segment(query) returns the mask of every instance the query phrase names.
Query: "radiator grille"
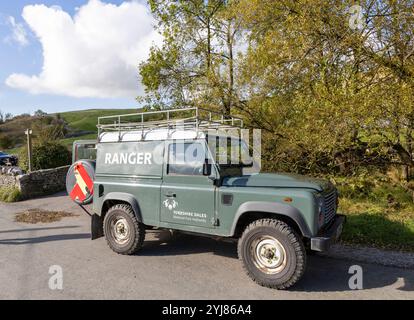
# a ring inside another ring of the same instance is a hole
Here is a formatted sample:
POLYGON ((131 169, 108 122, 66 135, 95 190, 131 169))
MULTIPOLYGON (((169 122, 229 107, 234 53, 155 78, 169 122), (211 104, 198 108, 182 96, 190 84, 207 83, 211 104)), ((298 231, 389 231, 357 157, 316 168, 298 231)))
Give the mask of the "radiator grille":
POLYGON ((337 209, 337 194, 335 190, 332 191, 324 196, 325 203, 324 210, 324 220, 325 224, 329 223, 334 217, 336 213, 337 209))

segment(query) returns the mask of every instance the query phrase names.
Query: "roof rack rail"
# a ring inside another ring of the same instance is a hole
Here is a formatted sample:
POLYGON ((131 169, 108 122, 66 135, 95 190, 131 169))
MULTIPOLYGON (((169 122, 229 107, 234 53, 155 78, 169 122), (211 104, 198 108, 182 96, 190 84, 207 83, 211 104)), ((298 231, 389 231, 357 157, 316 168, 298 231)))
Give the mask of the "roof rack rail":
POLYGON ((190 107, 192 108, 171 109, 159 111, 153 111, 120 115, 100 117, 98 119, 98 138, 102 133, 109 132, 119 132, 119 135, 128 131, 152 131, 156 129, 173 129, 180 128, 184 130, 196 130, 197 132, 212 129, 239 129, 243 128, 243 119, 231 116, 227 117, 217 112, 197 107, 190 107))

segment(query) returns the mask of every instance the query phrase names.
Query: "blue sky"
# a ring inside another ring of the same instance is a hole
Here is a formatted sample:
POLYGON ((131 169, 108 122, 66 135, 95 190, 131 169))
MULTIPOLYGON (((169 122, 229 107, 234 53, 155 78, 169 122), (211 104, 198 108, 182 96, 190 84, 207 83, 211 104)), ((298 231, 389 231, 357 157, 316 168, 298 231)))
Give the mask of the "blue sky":
POLYGON ((69 1, 55 0, 16 0, 12 1, 0 1, 0 110, 14 114, 31 113, 38 109, 48 112, 58 112, 94 108, 133 108, 139 106, 134 97, 143 92, 138 77, 138 64, 146 58, 150 46, 159 43, 160 39, 153 30, 153 22, 145 1, 97 0, 73 0, 69 1), (44 61, 44 56, 48 56, 48 62, 44 61), (44 7, 32 7, 36 4, 44 7), (25 15, 21 16, 25 7, 25 15))

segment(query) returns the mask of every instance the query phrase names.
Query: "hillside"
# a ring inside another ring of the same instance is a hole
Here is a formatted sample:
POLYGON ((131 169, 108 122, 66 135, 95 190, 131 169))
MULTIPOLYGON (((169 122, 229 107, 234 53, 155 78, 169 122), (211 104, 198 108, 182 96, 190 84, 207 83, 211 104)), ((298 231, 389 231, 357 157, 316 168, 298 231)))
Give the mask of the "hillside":
POLYGON ((20 117, 17 117, 12 120, 8 121, 5 123, 0 124, 0 134, 2 137, 6 137, 10 140, 12 145, 16 145, 23 144, 25 140, 25 130, 32 127, 34 121, 36 121, 36 117, 29 117, 24 116, 20 117))
POLYGON ((131 113, 138 112, 137 109, 108 109, 110 110, 102 109, 90 109, 92 110, 75 111, 60 113, 60 115, 72 130, 77 131, 84 131, 97 132, 96 124, 97 126, 98 117, 106 116, 110 116, 120 114, 126 114, 131 113))
MULTIPOLYGON (((51 114, 48 116, 59 117, 65 122, 68 129, 68 137, 62 139, 62 142, 69 147, 75 140, 88 139, 92 139, 96 138, 98 117, 138 112, 138 109, 91 109, 88 110, 65 112, 57 114, 51 114)), ((19 146, 23 145, 26 140, 25 133, 24 133, 27 128, 33 128, 34 124, 41 118, 33 116, 25 116, 18 116, 7 122, 0 125, 0 135, 9 137, 13 142, 10 148, 9 148, 4 151, 11 153, 17 153, 19 146)))

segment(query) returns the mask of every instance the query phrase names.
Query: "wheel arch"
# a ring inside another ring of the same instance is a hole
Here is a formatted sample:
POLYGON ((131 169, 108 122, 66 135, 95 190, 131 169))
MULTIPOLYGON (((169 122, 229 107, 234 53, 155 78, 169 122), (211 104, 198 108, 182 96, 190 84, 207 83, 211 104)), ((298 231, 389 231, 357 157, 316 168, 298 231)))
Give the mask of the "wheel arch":
POLYGON ((100 207, 99 214, 92 215, 91 231, 93 240, 103 237, 103 222, 106 214, 111 207, 118 204, 126 204, 131 206, 138 221, 138 222, 143 223, 142 215, 138 201, 133 195, 126 193, 113 192, 107 194, 104 198, 102 202, 102 206, 100 207))
POLYGON ((103 219, 107 211, 113 206, 117 204, 127 204, 131 206, 137 219, 140 223, 143 223, 142 216, 138 200, 132 195, 127 193, 115 192, 111 192, 113 193, 108 193, 104 198, 100 212, 101 214, 101 218, 103 219))
POLYGON ((264 202, 246 202, 240 206, 236 213, 236 214, 231 231, 231 235, 236 237, 240 236, 246 226, 256 220, 264 218, 276 218, 286 223, 294 229, 297 233, 306 238, 310 238, 312 235, 308 226, 300 211, 296 208, 292 206, 280 203, 264 202))

